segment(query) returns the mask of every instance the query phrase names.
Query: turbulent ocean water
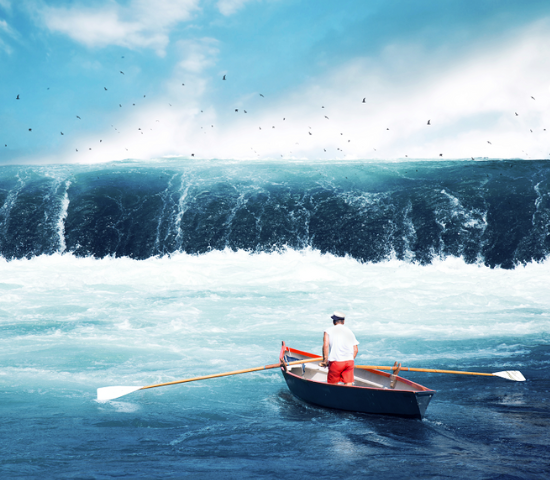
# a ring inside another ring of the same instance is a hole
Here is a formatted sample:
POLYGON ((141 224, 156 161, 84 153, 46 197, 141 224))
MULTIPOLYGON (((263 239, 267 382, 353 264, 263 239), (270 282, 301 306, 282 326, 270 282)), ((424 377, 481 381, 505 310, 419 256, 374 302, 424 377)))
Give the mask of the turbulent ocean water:
POLYGON ((550 163, 542 161, 415 162, 243 162, 171 160, 80 166, 0 166, 0 476, 7 478, 413 478, 543 479, 550 478, 550 163), (343 310, 360 343, 357 363, 445 369, 484 372, 520 370, 528 381, 514 382, 495 377, 408 373, 402 375, 437 391, 422 421, 329 410, 309 405, 292 396, 277 369, 136 392, 107 403, 96 402, 96 388, 113 385, 144 385, 276 363, 282 340, 296 348, 320 354, 323 331, 333 310, 343 310))

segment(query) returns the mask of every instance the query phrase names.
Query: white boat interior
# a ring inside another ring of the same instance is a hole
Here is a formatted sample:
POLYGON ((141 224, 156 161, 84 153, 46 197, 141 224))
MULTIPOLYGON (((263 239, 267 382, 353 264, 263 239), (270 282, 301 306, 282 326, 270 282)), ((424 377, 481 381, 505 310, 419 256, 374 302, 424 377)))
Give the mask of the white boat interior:
MULTIPOLYGON (((403 381, 399 376, 395 378, 394 386, 392 387, 392 379, 390 375, 386 376, 384 373, 355 368, 354 373, 354 381, 353 385, 359 387, 375 388, 390 389, 412 391, 421 391, 422 389, 416 388, 408 383, 403 381)), ((327 382, 328 368, 319 366, 317 363, 305 363, 303 364, 292 365, 288 367, 288 371, 293 374, 307 380, 326 383, 327 382)), ((290 356, 284 356, 289 361, 294 361, 307 358, 293 352, 290 356)))

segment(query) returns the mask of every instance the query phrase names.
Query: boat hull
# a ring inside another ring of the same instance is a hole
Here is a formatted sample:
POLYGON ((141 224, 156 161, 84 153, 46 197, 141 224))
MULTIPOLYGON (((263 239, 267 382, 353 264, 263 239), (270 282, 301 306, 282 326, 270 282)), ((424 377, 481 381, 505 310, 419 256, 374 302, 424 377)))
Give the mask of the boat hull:
POLYGON ((333 385, 304 379, 282 370, 283 375, 290 391, 297 397, 309 403, 324 407, 342 410, 373 414, 390 415, 422 419, 435 392, 431 391, 418 392, 360 387, 349 387, 342 385, 333 385))
POLYGON ((324 407, 348 411, 422 419, 433 396, 436 392, 410 380, 375 369, 354 369, 354 386, 346 386, 342 384, 327 384, 327 369, 311 362, 319 356, 288 347, 283 343, 280 356, 282 374, 291 392, 297 397, 309 403, 324 407), (295 362, 304 360, 303 364, 292 365, 288 366, 288 362, 295 362))

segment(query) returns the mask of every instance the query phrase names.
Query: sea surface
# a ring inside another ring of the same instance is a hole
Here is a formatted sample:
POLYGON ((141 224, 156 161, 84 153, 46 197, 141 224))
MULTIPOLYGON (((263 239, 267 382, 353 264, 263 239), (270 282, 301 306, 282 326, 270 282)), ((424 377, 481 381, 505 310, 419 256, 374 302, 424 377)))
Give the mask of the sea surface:
POLYGON ((5 166, 0 168, 0 478, 190 478, 197 479, 316 478, 549 479, 550 469, 550 163, 543 161, 278 162, 194 161, 176 158, 141 162, 124 161, 98 165, 5 166), (97 402, 97 388, 114 385, 146 385, 276 363, 282 341, 295 348, 320 354, 323 333, 334 310, 342 310, 360 343, 357 363, 471 371, 476 372, 521 371, 528 380, 518 383, 495 377, 405 372, 403 376, 437 391, 423 421, 338 411, 309 405, 292 396, 277 369, 139 391, 109 402, 97 402))

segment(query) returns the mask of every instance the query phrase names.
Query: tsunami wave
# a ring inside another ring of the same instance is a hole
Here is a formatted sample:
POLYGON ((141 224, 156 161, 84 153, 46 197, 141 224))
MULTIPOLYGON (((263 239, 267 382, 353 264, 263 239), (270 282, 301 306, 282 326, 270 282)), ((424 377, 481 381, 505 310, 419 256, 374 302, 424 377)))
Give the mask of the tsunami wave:
POLYGON ((67 252, 79 257, 127 257, 140 260, 179 253, 198 254, 228 249, 261 252, 311 249, 364 262, 376 263, 393 258, 422 265, 449 257, 461 258, 467 263, 508 269, 547 258, 550 248, 550 166, 544 161, 431 162, 427 161, 384 163, 238 162, 212 161, 202 163, 172 159, 161 162, 140 164, 127 161, 95 166, 0 167, 0 255, 9 260, 67 252))

